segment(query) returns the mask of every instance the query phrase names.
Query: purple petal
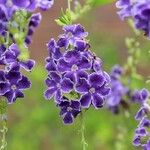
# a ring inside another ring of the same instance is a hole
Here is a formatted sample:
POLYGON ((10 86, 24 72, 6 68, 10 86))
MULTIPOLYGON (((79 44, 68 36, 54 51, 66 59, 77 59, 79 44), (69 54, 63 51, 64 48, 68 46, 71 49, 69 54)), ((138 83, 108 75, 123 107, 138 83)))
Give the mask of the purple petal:
POLYGON ((16 62, 17 61, 17 57, 10 51, 8 49, 5 53, 5 62, 9 64, 10 63, 16 62))
POLYGON ((141 136, 146 136, 147 134, 146 130, 144 129, 146 128, 139 128, 135 130, 135 133, 141 136))
POLYGON ((29 88, 30 88, 31 84, 31 83, 27 77, 23 76, 22 77, 20 81, 19 79, 19 82, 17 84, 17 88, 23 90, 29 88))
POLYGON ((63 92, 67 92, 67 93, 71 91, 73 88, 73 84, 71 80, 66 78, 65 77, 61 83, 61 88, 63 92))
POLYGON ((92 62, 85 57, 81 57, 83 58, 78 62, 78 65, 79 69, 91 69, 92 65, 92 62))
POLYGON ((93 73, 89 76, 89 81, 90 85, 93 85, 94 87, 98 86, 102 86, 104 83, 104 78, 101 74, 93 73))
POLYGON ((49 51, 49 55, 52 55, 53 58, 58 59, 61 57, 62 57, 62 53, 60 51, 59 45, 58 47, 54 39, 51 39, 49 43, 47 45, 49 51))
POLYGON ((105 83, 103 86, 99 87, 98 88, 97 92, 101 95, 103 96, 107 96, 110 92, 111 89, 109 87, 105 87, 105 83))
POLYGON ((17 82, 19 82, 17 81, 21 79, 21 75, 20 72, 14 72, 10 71, 6 76, 6 77, 9 81, 11 84, 12 86, 12 84, 16 85, 17 82))
POLYGON ((77 81, 82 78, 88 79, 88 73, 84 71, 80 70, 76 72, 77 77, 77 81))
POLYGON ((80 102, 78 101, 71 101, 70 107, 73 109, 80 111, 80 102))
POLYGON ((57 90, 56 94, 55 95, 55 101, 58 105, 61 101, 62 95, 61 90, 57 90))
POLYGON ((49 87, 56 87, 56 82, 54 80, 50 80, 48 77, 45 81, 46 85, 49 87))
POLYGON ((76 81, 75 73, 70 71, 71 72, 67 72, 64 77, 68 78, 73 82, 75 83, 76 81))
POLYGON ((145 107, 142 107, 137 113, 135 117, 136 120, 140 120, 146 115, 147 111, 145 107))
POLYGON ((95 72, 97 72, 101 70, 102 62, 100 58, 96 58, 93 63, 93 68, 95 72))
POLYGON ((29 60, 25 62, 20 62, 21 65, 25 70, 30 71, 31 71, 35 64, 35 61, 33 60, 29 60))
POLYGON ((96 110, 97 109, 103 107, 104 103, 104 99, 99 95, 98 94, 94 94, 93 93, 92 98, 93 96, 92 103, 96 110))
POLYGON ((138 146, 142 145, 141 144, 141 140, 140 136, 135 136, 133 141, 133 145, 138 146))
POLYGON ((69 112, 68 112, 63 116, 63 120, 64 124, 69 124, 73 123, 73 117, 71 113, 69 112))
POLYGON ((145 100, 149 97, 149 93, 147 89, 142 89, 141 94, 143 100, 145 100))
POLYGON ((49 77, 57 83, 60 83, 61 79, 61 75, 56 72, 52 71, 54 72, 50 72, 49 75, 49 77))
POLYGON ((8 104, 12 104, 16 99, 15 92, 12 90, 8 91, 5 95, 6 99, 7 97, 8 104))
POLYGON ((5 81, 5 75, 4 71, 0 70, 0 83, 5 81))
POLYGON ((52 99, 52 96, 53 98, 55 91, 56 93, 56 88, 51 88, 47 90, 46 90, 44 94, 46 100, 48 100, 52 99))
POLYGON ((24 94, 19 90, 16 90, 15 92, 16 98, 24 98, 24 94))
POLYGON ((56 65, 52 59, 49 59, 48 62, 45 67, 47 70, 47 71, 51 72, 49 71, 56 71, 56 65))
POLYGON ((91 104, 91 94, 86 94, 82 96, 80 100, 81 106, 84 108, 89 108, 91 104))
POLYGON ((0 83, 0 95, 3 95, 10 90, 10 85, 7 83, 0 83))
POLYGON ((22 0, 24 1, 20 0, 22 1, 18 0, 12 0, 13 4, 19 7, 25 8, 30 5, 30 1, 28 0, 22 0))
POLYGON ((58 62, 57 66, 58 70, 58 71, 62 72, 71 71, 71 69, 72 65, 65 61, 63 60, 65 59, 60 59, 58 62))
POLYGON ((7 70, 9 70, 11 72, 19 72, 20 66, 21 65, 17 62, 13 62, 15 63, 11 63, 9 66, 8 68, 7 66, 7 70))
POLYGON ((87 79, 81 78, 83 79, 80 79, 76 85, 76 87, 75 87, 77 92, 81 93, 85 93, 88 92, 90 87, 86 80, 87 79))
POLYGON ((81 56, 79 52, 74 50, 72 51, 67 51, 67 52, 64 56, 66 62, 75 63, 81 59, 81 56))
POLYGON ((18 55, 19 57, 20 51, 18 48, 17 44, 12 44, 9 48, 10 51, 13 52, 14 56, 16 56, 17 59, 18 55))
POLYGON ((80 51, 84 51, 85 50, 87 46, 87 42, 84 40, 76 40, 75 44, 76 50, 80 51))

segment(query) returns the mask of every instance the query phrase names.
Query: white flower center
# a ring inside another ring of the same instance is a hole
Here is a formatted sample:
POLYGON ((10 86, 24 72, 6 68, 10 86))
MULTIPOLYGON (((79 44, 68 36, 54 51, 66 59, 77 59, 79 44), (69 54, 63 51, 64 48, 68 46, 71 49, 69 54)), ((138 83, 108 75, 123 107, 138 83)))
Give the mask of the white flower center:
POLYGON ((77 71, 78 70, 78 66, 74 64, 71 69, 71 71, 77 71))
POLYGON ((92 94, 96 92, 95 88, 92 88, 88 91, 92 94))
POLYGON ((16 86, 14 85, 13 85, 10 87, 14 90, 16 90, 16 86))
POLYGON ((67 109, 68 112, 72 111, 72 109, 73 108, 69 107, 67 109))

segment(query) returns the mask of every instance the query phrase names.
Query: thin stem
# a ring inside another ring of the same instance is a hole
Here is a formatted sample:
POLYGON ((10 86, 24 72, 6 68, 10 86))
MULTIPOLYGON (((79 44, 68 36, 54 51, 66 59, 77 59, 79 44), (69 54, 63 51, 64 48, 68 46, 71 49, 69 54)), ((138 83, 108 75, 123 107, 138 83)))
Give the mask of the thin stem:
POLYGON ((85 138, 85 127, 83 114, 81 112, 81 137, 82 149, 85 150, 87 149, 88 145, 85 138))
POLYGON ((7 114, 6 116, 7 110, 7 104, 6 100, 2 98, 1 100, 0 98, 0 118, 2 129, 0 129, 1 137, 1 143, 0 150, 4 150, 5 149, 7 145, 6 136, 8 130, 7 125, 7 114))
POLYGON ((1 142, 0 150, 4 150, 5 149, 7 145, 6 136, 8 130, 7 125, 7 120, 4 114, 4 119, 2 116, 2 129, 0 131, 2 135, 1 142))
POLYGON ((71 10, 71 1, 73 0, 68 0, 68 10, 71 10))

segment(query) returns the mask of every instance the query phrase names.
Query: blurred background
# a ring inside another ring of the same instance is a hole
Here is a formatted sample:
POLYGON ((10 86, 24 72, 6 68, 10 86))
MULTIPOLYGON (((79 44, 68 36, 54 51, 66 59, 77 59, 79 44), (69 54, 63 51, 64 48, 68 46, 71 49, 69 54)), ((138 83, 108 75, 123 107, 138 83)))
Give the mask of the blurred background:
MULTIPOLYGON (((80 127, 81 129, 81 121, 79 116, 76 120, 74 124, 66 127, 62 122, 59 116, 59 111, 55 106, 53 101, 46 101, 43 97, 43 92, 45 89, 44 81, 47 73, 44 69, 45 62, 44 60, 47 56, 47 51, 46 44, 52 37, 57 38, 58 35, 64 31, 53 21, 60 16, 60 11, 61 7, 65 8, 67 4, 66 0, 56 0, 53 8, 45 12, 41 12, 43 16, 42 23, 36 31, 33 38, 33 42, 30 48, 31 58, 36 60, 37 64, 33 72, 29 76, 32 82, 32 88, 26 91, 26 97, 22 100, 17 100, 16 104, 8 106, 8 112, 9 116, 8 123, 9 128, 7 137, 8 145, 7 149, 10 150, 82 150, 80 127)), ((77 21, 83 25, 89 33, 89 37, 92 49, 103 61, 103 67, 108 73, 114 64, 123 64, 126 60, 127 56, 127 52, 124 40, 127 37, 132 37, 133 35, 132 31, 126 23, 121 21, 116 13, 117 10, 114 3, 107 5, 94 8, 77 21)), ((135 106, 129 110, 130 114, 128 117, 123 112, 118 115, 114 115, 106 109, 95 110, 92 108, 85 113, 84 117, 86 130, 85 135, 88 146, 88 150, 132 150, 136 149, 132 145, 132 140, 137 123, 134 119, 137 106, 135 106)), ((141 62, 138 66, 138 72, 147 77, 150 73, 148 66, 149 58, 146 59, 150 44, 144 40, 143 45, 143 52, 141 62)))

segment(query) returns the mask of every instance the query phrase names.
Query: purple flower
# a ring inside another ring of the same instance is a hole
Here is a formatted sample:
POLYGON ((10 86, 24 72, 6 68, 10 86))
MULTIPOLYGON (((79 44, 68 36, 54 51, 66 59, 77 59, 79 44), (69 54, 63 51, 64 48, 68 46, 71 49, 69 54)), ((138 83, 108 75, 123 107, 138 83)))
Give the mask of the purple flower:
POLYGON ((65 124, 69 124, 73 123, 75 117, 76 119, 77 115, 81 112, 80 106, 80 102, 78 101, 73 101, 75 100, 69 101, 64 99, 64 101, 63 99, 59 105, 58 105, 60 108, 61 109, 60 114, 63 119, 63 121, 65 124))
POLYGON ((83 27, 79 24, 74 24, 76 25, 69 25, 64 27, 63 29, 65 32, 66 33, 59 36, 61 38, 58 41, 58 45, 63 46, 66 48, 70 47, 68 46, 71 45, 76 49, 81 51, 85 50, 88 44, 87 43, 84 39, 86 36, 87 38, 88 33, 86 32, 85 31, 83 27))
POLYGON ((124 99, 124 96, 126 96, 129 90, 128 89, 121 81, 120 79, 123 73, 123 67, 122 69, 119 65, 115 65, 112 69, 110 76, 111 78, 111 91, 106 101, 106 107, 107 107, 114 113, 118 113, 119 111, 119 106, 123 104, 121 103, 126 101, 122 100, 124 99))
POLYGON ((82 107, 85 108, 89 108, 91 104, 97 109, 103 106, 104 104, 104 96, 108 94, 110 89, 106 87, 105 86, 106 82, 104 76, 100 74, 94 73, 90 74, 88 80, 84 78, 81 78, 78 82, 76 86, 76 91, 82 94, 83 94, 80 100, 81 104, 82 107))
POLYGON ((11 71, 7 73, 4 73, 2 70, 0 73, 2 75, 0 85, 0 95, 6 97, 8 101, 9 104, 13 103, 18 98, 23 98, 24 96, 23 92, 22 91, 28 88, 30 88, 31 83, 30 82, 27 77, 24 76, 19 73, 21 72, 13 72, 11 71))
POLYGON ((51 72, 50 71, 49 76, 46 80, 46 85, 48 86, 48 90, 45 93, 45 98, 48 99, 52 99, 53 96, 55 96, 56 103, 60 103, 60 101, 62 97, 62 93, 69 93, 73 88, 73 84, 70 79, 66 78, 64 78, 62 79, 61 75, 57 74, 57 72, 51 72))
POLYGON ((62 73, 66 73, 65 75, 66 77, 70 77, 74 82, 77 80, 76 77, 77 79, 76 75, 77 73, 78 75, 79 71, 83 71, 86 70, 91 69, 92 64, 91 63, 86 57, 80 55, 80 52, 76 51, 68 51, 64 56, 64 57, 58 60, 57 68, 59 72, 60 71, 62 73))
POLYGON ((21 67, 28 71, 31 71, 35 63, 33 60, 31 60, 23 61, 19 60, 20 50, 19 50, 17 45, 16 44, 12 44, 5 52, 4 56, 4 60, 5 64, 10 65, 10 71, 14 66, 15 65, 21 67))

